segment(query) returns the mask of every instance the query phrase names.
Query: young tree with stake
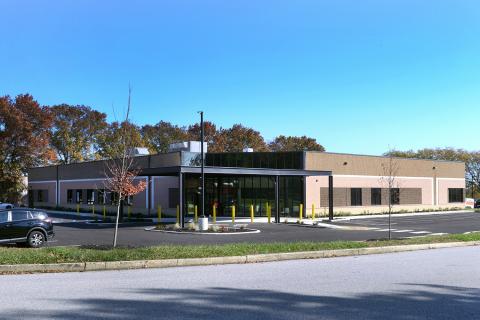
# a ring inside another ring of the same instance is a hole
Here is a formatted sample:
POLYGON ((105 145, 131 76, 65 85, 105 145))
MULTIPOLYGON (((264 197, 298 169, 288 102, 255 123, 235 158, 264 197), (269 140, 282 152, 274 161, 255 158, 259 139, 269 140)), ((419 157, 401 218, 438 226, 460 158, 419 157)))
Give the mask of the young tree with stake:
POLYGON ((399 165, 397 160, 393 156, 389 155, 387 159, 382 164, 382 176, 380 180, 381 185, 388 191, 388 198, 387 202, 388 206, 388 239, 391 239, 391 217, 394 205, 400 202, 399 201, 400 193, 399 182, 397 177, 399 169, 399 165))
POLYGON ((115 248, 117 244, 118 225, 119 223, 121 210, 125 198, 132 196, 144 190, 146 186, 145 180, 135 184, 135 180, 140 170, 135 165, 133 154, 133 150, 134 146, 126 128, 128 128, 130 123, 129 120, 131 93, 130 87, 126 115, 121 127, 125 129, 120 134, 116 157, 110 160, 105 162, 105 174, 106 176, 105 187, 118 195, 117 202, 117 210, 114 235, 113 246, 115 248))

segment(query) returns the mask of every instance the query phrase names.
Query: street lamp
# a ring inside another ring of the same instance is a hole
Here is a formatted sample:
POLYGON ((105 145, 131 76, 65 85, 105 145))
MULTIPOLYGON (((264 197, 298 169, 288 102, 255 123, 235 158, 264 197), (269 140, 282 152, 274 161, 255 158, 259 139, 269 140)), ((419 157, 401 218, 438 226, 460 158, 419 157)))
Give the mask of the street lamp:
POLYGON ((205 185, 204 166, 204 157, 205 159, 204 150, 204 130, 203 111, 199 111, 200 116, 201 134, 201 217, 205 219, 205 185))

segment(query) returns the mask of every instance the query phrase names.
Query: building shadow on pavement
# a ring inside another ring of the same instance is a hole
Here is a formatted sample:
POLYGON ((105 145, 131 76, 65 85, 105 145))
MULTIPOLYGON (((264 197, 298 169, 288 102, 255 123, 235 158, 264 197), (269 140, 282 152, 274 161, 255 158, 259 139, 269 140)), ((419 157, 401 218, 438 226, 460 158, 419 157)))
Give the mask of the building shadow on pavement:
MULTIPOLYGON (((421 284, 402 284, 405 290, 383 293, 350 295, 346 297, 329 296, 327 292, 321 292, 317 295, 306 295, 265 290, 226 288, 214 288, 193 290, 187 289, 178 290, 166 289, 147 289, 139 291, 126 291, 122 289, 120 293, 136 297, 132 299, 108 299, 95 299, 65 300, 60 302, 68 309, 65 311, 52 309, 48 311, 17 311, 9 313, 8 309, 1 312, 0 319, 17 319, 21 314, 21 319, 37 318, 42 319, 194 319, 384 319, 400 320, 431 319, 479 319, 480 309, 480 289, 474 288, 421 284)), ((48 303, 48 292, 45 303, 48 303)))

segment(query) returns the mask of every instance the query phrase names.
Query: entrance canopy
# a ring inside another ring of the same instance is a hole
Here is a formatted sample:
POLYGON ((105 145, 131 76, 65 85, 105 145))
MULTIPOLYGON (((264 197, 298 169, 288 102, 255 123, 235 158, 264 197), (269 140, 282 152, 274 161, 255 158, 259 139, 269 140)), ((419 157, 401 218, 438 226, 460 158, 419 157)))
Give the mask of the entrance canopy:
MULTIPOLYGON (((212 215, 214 205, 218 216, 231 216, 232 208, 235 207, 237 216, 248 217, 253 208, 255 217, 266 216, 269 209, 275 222, 279 222, 281 217, 299 217, 301 204, 305 205, 306 199, 306 176, 329 176, 331 182, 332 172, 311 170, 295 169, 243 168, 207 166, 204 169, 205 177, 205 215, 212 215)), ((182 226, 186 219, 193 218, 195 211, 202 212, 201 203, 201 168, 194 166, 180 166, 176 167, 147 168, 142 170, 138 175, 147 176, 179 176, 179 207, 182 226)), ((333 208, 330 208, 329 212, 333 213, 333 208)))

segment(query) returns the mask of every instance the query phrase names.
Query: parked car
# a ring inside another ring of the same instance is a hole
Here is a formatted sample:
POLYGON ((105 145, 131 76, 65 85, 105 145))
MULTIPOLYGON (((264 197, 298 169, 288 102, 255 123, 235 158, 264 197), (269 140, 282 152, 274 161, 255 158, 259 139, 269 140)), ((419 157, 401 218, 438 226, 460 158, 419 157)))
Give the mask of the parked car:
POLYGON ((475 202, 474 208, 480 208, 480 199, 477 199, 475 202))
POLYGON ((39 248, 54 237, 54 233, 52 220, 48 216, 46 212, 41 210, 25 208, 14 208, 6 210, 0 210, 0 243, 13 243, 22 244, 26 243, 28 247, 39 248))
POLYGON ((3 209, 10 209, 14 208, 13 204, 8 203, 4 203, 0 202, 0 210, 3 209))

